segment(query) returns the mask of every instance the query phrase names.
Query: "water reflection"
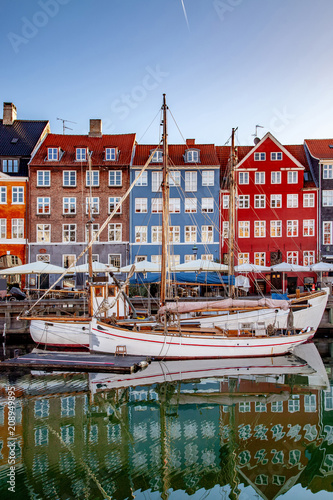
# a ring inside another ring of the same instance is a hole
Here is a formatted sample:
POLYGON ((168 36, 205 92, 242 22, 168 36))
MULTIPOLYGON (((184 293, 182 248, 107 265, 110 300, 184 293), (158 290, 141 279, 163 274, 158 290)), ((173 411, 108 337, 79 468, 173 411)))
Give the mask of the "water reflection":
POLYGON ((132 375, 102 374, 37 373, 1 376, 0 439, 0 462, 1 498, 14 498, 7 490, 8 454, 8 411, 4 386, 16 387, 16 498, 56 499, 153 498, 184 498, 197 492, 200 497, 248 498, 256 495, 263 498, 276 498, 298 485, 314 493, 332 492, 333 450, 333 391, 316 348, 310 343, 299 351, 300 358, 290 356, 257 360, 153 363, 145 370, 132 375))

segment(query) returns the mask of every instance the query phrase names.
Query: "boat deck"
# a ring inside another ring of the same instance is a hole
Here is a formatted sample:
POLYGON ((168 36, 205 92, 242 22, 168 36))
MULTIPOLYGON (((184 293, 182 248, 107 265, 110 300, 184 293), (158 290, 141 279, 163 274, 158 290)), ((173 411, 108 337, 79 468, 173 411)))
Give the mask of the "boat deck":
POLYGON ((63 371, 96 372, 131 373, 135 372, 141 369, 140 363, 150 362, 146 357, 138 356, 118 356, 105 354, 73 353, 48 352, 46 353, 32 353, 0 362, 0 371, 7 370, 27 369, 30 370, 59 370, 63 371))

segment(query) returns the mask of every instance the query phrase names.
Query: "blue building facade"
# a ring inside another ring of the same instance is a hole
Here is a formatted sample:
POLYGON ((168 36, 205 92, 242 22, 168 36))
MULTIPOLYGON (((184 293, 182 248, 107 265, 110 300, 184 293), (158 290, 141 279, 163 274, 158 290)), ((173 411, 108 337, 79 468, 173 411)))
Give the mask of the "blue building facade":
MULTIPOLYGON (((219 259, 219 203, 220 167, 214 145, 196 145, 194 140, 189 140, 183 145, 169 145, 169 161, 170 173, 169 177, 170 191, 169 197, 170 225, 170 251, 172 264, 178 265, 198 257, 215 261, 219 259)), ((131 193, 130 228, 130 262, 147 259, 153 262, 160 262, 162 234, 162 195, 160 186, 162 178, 162 151, 157 150, 147 169, 137 182, 131 193)), ((149 156, 156 146, 143 145, 137 146, 131 170, 131 183, 138 176, 149 156)))

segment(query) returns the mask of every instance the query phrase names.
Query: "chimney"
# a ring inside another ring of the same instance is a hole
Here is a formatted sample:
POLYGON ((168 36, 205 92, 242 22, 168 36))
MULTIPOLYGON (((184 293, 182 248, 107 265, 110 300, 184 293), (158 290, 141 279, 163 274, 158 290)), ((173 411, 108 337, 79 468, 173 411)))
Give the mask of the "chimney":
POLYGON ((16 106, 12 103, 8 103, 4 102, 3 105, 3 125, 12 125, 13 123, 17 118, 17 113, 16 106))
POLYGON ((186 139, 186 144, 189 148, 189 146, 194 146, 195 144, 195 139, 186 139))
POLYGON ((100 119, 90 119, 90 125, 89 136, 92 137, 102 137, 102 120, 100 119))

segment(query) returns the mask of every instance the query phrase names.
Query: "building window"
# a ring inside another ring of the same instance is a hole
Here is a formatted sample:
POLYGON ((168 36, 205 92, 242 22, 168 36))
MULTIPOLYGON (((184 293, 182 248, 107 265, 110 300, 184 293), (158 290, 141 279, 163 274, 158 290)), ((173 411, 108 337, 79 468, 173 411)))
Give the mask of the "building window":
POLYGON ((265 172, 255 172, 255 184, 265 184, 265 172))
POLYGON ((122 171, 109 171, 109 186, 118 187, 122 186, 122 171))
POLYGON ((270 236, 273 237, 281 237, 282 235, 282 221, 280 220, 274 220, 270 221, 270 236))
POLYGON ((169 198, 169 212, 172 213, 180 213, 180 198, 169 198))
POLYGON ((239 253, 238 256, 238 265, 245 264, 250 264, 249 253, 239 253))
POLYGON ((211 261, 213 261, 213 255, 211 254, 202 254, 201 257, 202 260, 211 261))
POLYGON ((297 208, 298 206, 298 194, 287 194, 287 208, 297 208))
POLYGON ((239 221, 239 238, 249 238, 250 236, 250 222, 248 221, 239 221))
POLYGON ((47 157, 48 161, 57 161, 58 159, 58 148, 48 148, 48 155, 47 157))
POLYGON ((138 213, 147 213, 147 198, 135 198, 135 212, 138 213))
POLYGON ((180 255, 170 255, 168 261, 169 268, 172 268, 180 264, 180 255))
POLYGON ((63 214, 75 214, 76 212, 76 197, 64 197, 63 200, 63 214))
POLYGON ((35 418, 47 418, 49 415, 49 402, 47 399, 43 399, 41 400, 36 400, 34 406, 34 414, 35 418))
POLYGON ((0 203, 2 204, 6 204, 7 202, 7 187, 5 186, 0 186, 0 203))
POLYGON ((266 253, 264 252, 255 252, 254 255, 254 264, 260 266, 265 266, 266 264, 266 253))
POLYGON ((180 241, 180 226, 169 226, 169 239, 171 243, 179 243, 180 241))
POLYGON ((314 236, 315 234, 315 220, 303 220, 303 236, 314 236))
POLYGON ((185 172, 185 191, 190 192, 196 192, 197 190, 197 172, 192 171, 189 171, 185 172))
POLYGON ((176 187, 180 186, 181 182, 181 180, 180 171, 170 171, 169 174, 169 186, 172 187, 176 187))
POLYGON ((86 197, 86 214, 89 214, 89 207, 90 209, 90 214, 98 214, 99 212, 99 197, 86 197))
POLYGON ((105 160, 108 161, 115 161, 116 159, 116 148, 106 148, 105 151, 105 160))
POLYGON ((304 411, 307 413, 315 413, 317 410, 316 394, 311 394, 309 395, 304 395, 304 411))
MULTIPOLYGON (((161 163, 163 160, 163 151, 159 150, 158 150, 156 151, 155 151, 152 157, 151 161, 155 163, 161 163)), ((152 153, 151 151, 150 155, 152 153)))
POLYGON ((239 184, 249 184, 249 173, 247 172, 239 172, 239 184))
POLYGON ((76 187, 76 171, 64 171, 63 174, 63 186, 66 187, 76 187))
POLYGON ((50 214, 50 197, 38 197, 37 200, 37 214, 50 214))
POLYGON ((12 239, 19 239, 24 238, 24 219, 12 219, 12 239))
POLYGON ((214 170, 208 170, 202 172, 202 186, 214 186, 214 170))
POLYGON ((332 221, 324 221, 323 224, 323 244, 326 245, 331 245, 332 243, 332 221))
POLYGON ((76 242, 76 224, 63 224, 63 242, 76 242))
POLYGON ((322 206, 328 207, 333 206, 333 190, 323 190, 322 195, 322 206))
POLYGON ((298 172, 296 171, 288 171, 288 175, 287 179, 288 184, 297 184, 298 180, 298 172))
POLYGON ((163 172, 159 171, 153 171, 152 174, 152 192, 161 192, 161 185, 163 178, 163 172))
POLYGON ((0 238, 2 239, 6 239, 7 235, 7 219, 0 219, 0 238))
POLYGON ((95 170, 89 171, 90 170, 86 171, 86 185, 87 187, 91 186, 98 187, 99 185, 99 171, 95 170))
POLYGON ((51 241, 51 225, 49 224, 37 224, 37 242, 39 243, 43 242, 44 243, 50 243, 51 241))
POLYGON ((152 243, 161 243, 162 241, 162 226, 152 226, 151 231, 151 239, 152 243))
POLYGON ((48 445, 49 441, 48 437, 48 433, 49 431, 47 427, 37 427, 36 429, 35 427, 35 432, 34 436, 35 440, 35 446, 44 446, 48 445))
POLYGON ((223 195, 222 202, 223 209, 229 209, 229 205, 230 195, 223 195))
POLYGON ((201 226, 201 233, 202 243, 213 243, 214 239, 213 226, 209 225, 205 225, 201 226))
POLYGON ((50 254, 40 254, 36 256, 36 261, 39 262, 50 263, 50 254))
POLYGON ((63 267, 67 269, 71 266, 75 264, 76 260, 76 255, 70 254, 64 254, 63 257, 63 267))
POLYGON ((323 179, 333 179, 333 165, 323 165, 323 179))
POLYGON ((151 209, 152 213, 161 213, 162 211, 163 206, 163 202, 162 198, 153 198, 151 204, 151 209))
POLYGON ((108 257, 108 264, 114 267, 119 268, 121 267, 121 255, 119 254, 109 254, 108 257))
MULTIPOLYGON (((92 233, 91 238, 92 239, 95 241, 99 241, 99 237, 95 238, 99 231, 99 224, 97 223, 91 223, 93 224, 88 223, 85 227, 85 241, 88 242, 90 241, 90 224, 92 233)), ((95 259, 95 261, 98 261, 98 259, 95 259)))
POLYGON ((24 188, 22 187, 12 187, 12 203, 15 204, 23 204, 24 202, 24 188))
POLYGON ((298 265, 298 251, 288 251, 287 254, 287 263, 295 265, 298 265))
POLYGON ((188 243, 195 243, 197 240, 197 227, 195 226, 185 226, 185 242, 188 243))
POLYGON ((196 213, 197 211, 197 199, 195 198, 185 198, 185 213, 196 213))
POLYGON ((272 173, 271 171, 271 184, 281 184, 281 172, 277 171, 273 171, 272 173))
POLYGON ((255 153, 254 154, 254 160, 257 161, 265 161, 266 159, 266 153, 262 152, 261 153, 257 152, 255 153))
POLYGON ((261 238, 266 236, 266 221, 255 221, 254 224, 254 237, 261 238))
POLYGON ((135 226, 135 243, 147 243, 147 226, 135 226))
MULTIPOLYGON (((238 206, 240 209, 243 208, 249 208, 250 206, 250 196, 248 195, 239 195, 238 202, 238 206)), ((229 195, 228 197, 228 204, 229 202, 229 195)), ((224 206, 223 208, 225 208, 224 206)), ((228 208, 227 206, 226 208, 228 208)))
POLYGON ((50 171, 38 171, 37 174, 37 186, 49 187, 50 185, 50 178, 51 176, 50 171))
POLYGON ((201 212, 204 213, 213 213, 214 211, 214 198, 202 198, 201 203, 201 212))
POLYGON ((270 201, 271 205, 271 208, 281 208, 282 206, 282 196, 281 194, 277 194, 275 195, 271 195, 270 201))
POLYGON ((282 160, 282 152, 271 152, 271 160, 273 161, 282 160))
POLYGON ((310 207, 314 207, 315 205, 315 198, 314 193, 306 193, 304 194, 303 195, 303 207, 305 208, 310 207))
POLYGON ((254 199, 255 201, 255 208, 265 208, 266 206, 266 196, 264 195, 255 195, 254 199))
POLYGON ((86 148, 76 148, 76 161, 85 161, 86 159, 86 148))
POLYGON ((223 239, 227 239, 229 236, 229 221, 223 221, 222 228, 222 237, 223 239))
POLYGON ((185 162, 188 163, 198 163, 199 161, 199 151, 197 150, 190 150, 185 152, 185 162))
POLYGON ((122 224, 120 223, 109 223, 108 228, 108 241, 111 242, 121 242, 122 240, 122 224))
MULTIPOLYGON (((120 202, 121 198, 119 197, 109 197, 108 213, 112 213, 112 212, 116 207, 119 202, 120 202)), ((120 205, 117 210, 116 213, 118 214, 122 213, 122 205, 120 205)))
POLYGON ((298 235, 298 220, 288 220, 287 223, 287 237, 297 237, 298 235))
POLYGON ((4 159, 6 160, 2 160, 2 171, 5 173, 17 173, 19 169, 19 160, 15 159, 4 159))
POLYGON ((304 251, 303 254, 303 265, 305 266, 309 266, 314 264, 315 262, 315 251, 304 251))
MULTIPOLYGON (((147 171, 144 171, 136 182, 135 186, 147 186, 148 184, 148 175, 147 171)), ((136 170, 135 173, 135 179, 137 179, 141 172, 142 171, 136 170)))
POLYGON ((151 262, 155 263, 160 265, 161 263, 161 256, 160 254, 158 255, 151 255, 151 262))
POLYGON ((190 262, 196 260, 195 255, 191 254, 185 254, 184 259, 184 261, 185 263, 190 262))

